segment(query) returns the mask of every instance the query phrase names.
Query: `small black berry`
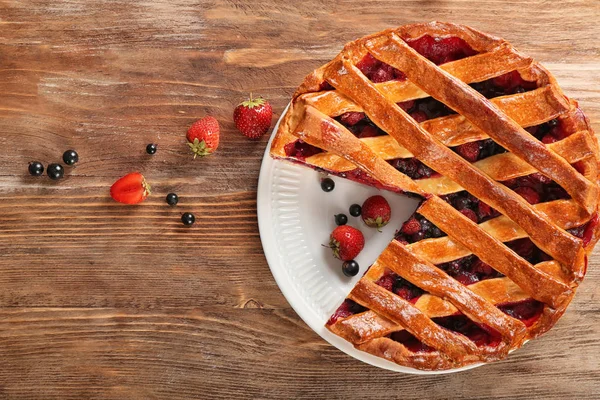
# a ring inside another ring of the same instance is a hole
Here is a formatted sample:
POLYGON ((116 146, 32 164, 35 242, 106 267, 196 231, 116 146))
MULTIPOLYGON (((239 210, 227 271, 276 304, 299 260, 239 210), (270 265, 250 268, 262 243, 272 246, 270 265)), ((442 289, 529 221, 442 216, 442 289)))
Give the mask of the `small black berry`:
POLYGON ((37 161, 35 161, 29 163, 29 168, 28 166, 29 173, 33 176, 40 176, 42 175, 44 171, 44 167, 42 163, 37 161))
POLYGON ((70 166, 71 166, 78 162, 79 160, 78 154, 76 151, 72 150, 68 150, 63 153, 63 159, 64 163, 70 166))
POLYGON ((352 204, 349 209, 349 212, 351 216, 356 217, 360 216, 362 211, 362 209, 360 205, 356 204, 352 204))
POLYGON ((185 226, 189 226, 193 225, 195 221, 195 216, 191 213, 187 212, 183 214, 182 215, 181 220, 185 226))
POLYGON ((338 214, 336 215, 335 216, 335 222, 337 226, 345 225, 348 221, 348 219, 346 215, 344 214, 338 214))
POLYGON ((146 152, 151 155, 155 154, 157 150, 157 144, 155 144, 151 143, 146 146, 146 152))
POLYGON ((558 125, 558 121, 557 119, 553 119, 547 122, 547 123, 549 127, 554 127, 558 125))
POLYGON ((359 265, 356 261, 352 260, 351 260, 344 262, 342 265, 342 270, 345 276, 351 277, 357 275, 359 271, 359 265))
POLYGON ((331 192, 335 187, 335 182, 330 178, 323 178, 321 182, 321 187, 323 191, 327 192, 331 192))
POLYGON ((47 171, 47 175, 53 180, 58 180, 64 177, 64 168, 63 166, 59 164, 53 163, 48 166, 47 171))
POLYGON ((166 197, 166 201, 170 206, 174 206, 177 205, 178 201, 178 197, 177 194, 173 193, 169 193, 166 197))

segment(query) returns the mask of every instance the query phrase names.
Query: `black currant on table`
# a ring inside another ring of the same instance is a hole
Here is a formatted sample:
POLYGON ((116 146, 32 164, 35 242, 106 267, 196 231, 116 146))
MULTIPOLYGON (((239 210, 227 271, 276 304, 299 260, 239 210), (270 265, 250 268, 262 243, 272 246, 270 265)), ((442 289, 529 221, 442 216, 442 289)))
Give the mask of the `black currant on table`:
POLYGON ((178 201, 178 195, 174 193, 169 193, 166 197, 166 201, 170 206, 174 206, 177 205, 178 201))
POLYGON ((74 150, 71 149, 64 152, 62 157, 65 164, 71 166, 78 162, 79 160, 78 153, 74 150))
POLYGON ((356 217, 360 216, 362 211, 362 209, 360 205, 356 204, 352 204, 349 209, 349 212, 351 216, 356 217))
POLYGON ((335 187, 335 182, 330 178, 325 178, 321 180, 321 187, 323 191, 327 192, 331 192, 335 187))
POLYGON ((40 176, 42 175, 44 171, 44 167, 42 163, 37 161, 34 161, 29 163, 29 165, 28 170, 30 175, 35 176, 40 176))
POLYGON ((185 212, 187 213, 183 213, 181 218, 182 222, 185 226, 189 226, 193 225, 195 221, 195 215, 189 212, 185 212))
POLYGON ((350 261, 345 261, 342 265, 342 270, 345 276, 351 277, 357 275, 359 271, 359 264, 354 260, 348 260, 350 261))
POLYGON ((64 168, 62 165, 55 163, 48 165, 47 171, 47 175, 53 180, 58 180, 64 177, 64 168))
POLYGON ((146 152, 151 155, 155 154, 157 151, 157 146, 159 145, 152 143, 151 143, 146 146, 146 152))
POLYGON ((345 225, 348 221, 348 217, 344 214, 338 214, 333 218, 335 218, 335 222, 337 226, 345 225))

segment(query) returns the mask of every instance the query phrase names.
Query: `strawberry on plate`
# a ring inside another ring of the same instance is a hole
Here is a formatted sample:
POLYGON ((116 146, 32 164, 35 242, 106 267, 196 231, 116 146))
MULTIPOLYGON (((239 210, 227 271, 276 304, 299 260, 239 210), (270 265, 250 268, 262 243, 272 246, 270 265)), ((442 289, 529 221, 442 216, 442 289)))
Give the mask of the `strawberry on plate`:
POLYGON ((391 216, 391 209, 389 204, 383 196, 377 195, 376 196, 372 196, 365 200, 362 206, 362 213, 361 215, 363 220, 367 226, 377 228, 378 230, 388 224, 391 216))
POLYGON ((364 237, 361 231, 353 227, 347 225, 343 225, 335 228, 330 236, 330 248, 332 249, 334 257, 335 257, 343 261, 347 261, 352 260, 360 253, 364 246, 364 237))
POLYGON ((111 186, 110 191, 111 197, 116 201, 125 204, 138 204, 145 200, 150 193, 151 188, 142 174, 138 172, 134 172, 126 175, 118 180, 111 186))
POLYGON ((236 126, 243 135, 251 139, 258 139, 268 131, 271 125, 272 115, 272 107, 267 101, 260 97, 254 99, 250 94, 250 99, 243 102, 235 108, 233 118, 236 126))
POLYGON ((218 121, 213 116, 207 116, 195 122, 194 122, 188 130, 186 137, 189 143, 190 148, 194 155, 194 159, 198 156, 202 157, 213 153, 218 148, 220 136, 220 129, 218 121))

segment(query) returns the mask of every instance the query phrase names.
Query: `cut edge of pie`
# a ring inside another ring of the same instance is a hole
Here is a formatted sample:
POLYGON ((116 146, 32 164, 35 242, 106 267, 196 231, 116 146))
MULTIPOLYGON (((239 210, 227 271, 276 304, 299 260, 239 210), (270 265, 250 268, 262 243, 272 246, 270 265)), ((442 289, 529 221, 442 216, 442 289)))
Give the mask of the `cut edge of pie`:
POLYGON ((516 51, 507 41, 453 23, 431 22, 386 30, 348 43, 335 59, 311 73, 298 88, 272 142, 270 155, 372 186, 423 198, 418 208, 328 321, 327 328, 359 349, 404 366, 426 370, 441 370, 505 358, 509 352, 550 329, 565 311, 586 271, 587 257, 598 239, 598 145, 591 126, 576 102, 565 97, 554 77, 538 63, 516 51))

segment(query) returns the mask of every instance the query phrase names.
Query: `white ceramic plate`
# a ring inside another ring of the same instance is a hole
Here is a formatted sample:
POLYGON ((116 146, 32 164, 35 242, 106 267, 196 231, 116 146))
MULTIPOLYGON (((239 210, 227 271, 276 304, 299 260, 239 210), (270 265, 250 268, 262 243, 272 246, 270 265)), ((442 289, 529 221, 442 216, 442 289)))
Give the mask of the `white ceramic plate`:
MULTIPOLYGON (((401 366, 386 360, 355 349, 350 343, 331 333, 324 326, 330 316, 342 302, 355 284, 392 239, 396 230, 416 209, 417 201, 403 196, 365 186, 342 178, 332 177, 335 182, 335 189, 328 193, 321 190, 320 181, 322 174, 311 169, 271 158, 269 152, 272 137, 263 158, 258 185, 257 207, 260 236, 268 263, 278 285, 287 300, 299 316, 317 333, 332 345, 355 358, 375 366, 399 372, 418 374, 436 374, 466 370, 475 366, 443 371, 422 371, 401 366), (333 257, 330 250, 322 245, 328 243, 329 235, 335 227, 334 214, 345 213, 349 219, 348 224, 358 228, 363 232, 366 241, 365 248, 356 259, 360 266, 360 273, 352 278, 345 277, 341 270, 341 262, 333 257), (379 232, 366 226, 360 218, 351 217, 348 212, 349 206, 354 203, 362 204, 365 199, 374 194, 382 194, 393 208, 391 222, 379 232)), ((273 130, 277 132, 278 122, 273 130)))

